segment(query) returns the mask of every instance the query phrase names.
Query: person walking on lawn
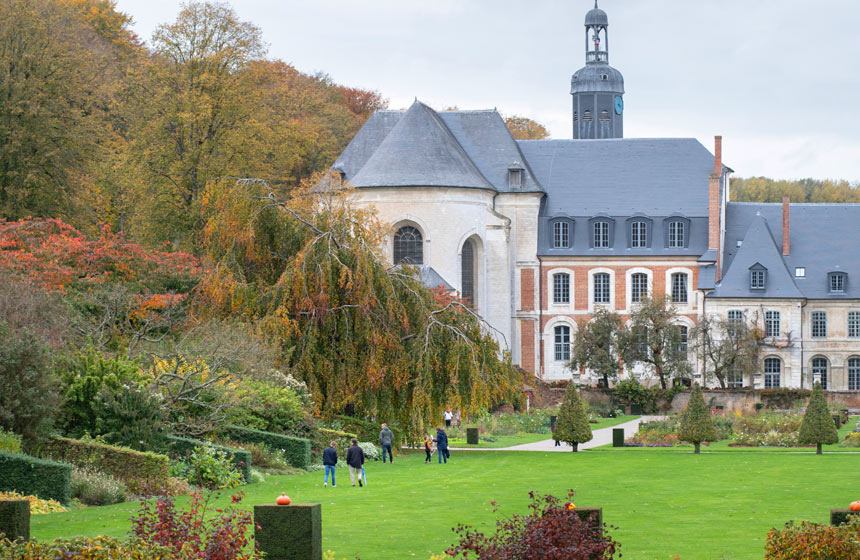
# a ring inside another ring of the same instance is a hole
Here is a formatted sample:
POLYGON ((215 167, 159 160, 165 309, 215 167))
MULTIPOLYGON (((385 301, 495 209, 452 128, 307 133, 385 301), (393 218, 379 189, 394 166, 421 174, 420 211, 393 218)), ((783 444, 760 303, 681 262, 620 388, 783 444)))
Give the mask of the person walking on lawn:
POLYGON ((335 470, 338 460, 337 452, 335 447, 336 443, 333 441, 330 442, 330 446, 325 449, 323 455, 323 464, 325 469, 324 484, 326 488, 330 472, 331 475, 332 487, 336 487, 335 476, 335 470))
POLYGON ((433 453, 432 446, 432 438, 428 435, 424 435, 424 448, 426 457, 425 458, 425 463, 431 463, 432 451, 433 453))
POLYGON ((440 427, 437 427, 436 437, 433 441, 437 443, 438 461, 440 465, 444 461, 446 465, 448 456, 449 458, 448 444, 448 440, 446 432, 440 427))
POLYGON ((357 439, 352 438, 350 447, 347 451, 346 460, 349 469, 351 482, 354 488, 355 484, 356 474, 358 477, 359 486, 363 486, 362 479, 362 468, 365 461, 365 456, 363 450, 358 445, 357 439))
POLYGON ((386 423, 383 423, 379 436, 380 444, 382 448, 382 455, 383 463, 386 463, 386 449, 390 460, 393 464, 392 447, 394 436, 392 431, 388 428, 386 423))

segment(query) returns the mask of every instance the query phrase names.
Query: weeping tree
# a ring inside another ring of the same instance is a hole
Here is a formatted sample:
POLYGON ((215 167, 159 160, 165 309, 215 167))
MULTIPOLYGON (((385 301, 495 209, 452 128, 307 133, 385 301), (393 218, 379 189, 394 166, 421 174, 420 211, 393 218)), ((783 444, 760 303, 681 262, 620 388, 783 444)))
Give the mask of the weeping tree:
POLYGON ((495 339, 500 336, 467 305, 456 297, 426 288, 411 268, 393 268, 382 259, 380 250, 386 230, 373 214, 351 208, 345 195, 301 193, 286 201, 278 198, 264 181, 224 179, 210 183, 200 201, 207 221, 200 241, 214 269, 201 288, 199 312, 227 316, 240 316, 254 322, 262 334, 276 345, 281 366, 306 383, 313 396, 315 413, 324 417, 345 413, 397 420, 406 432, 417 433, 448 407, 457 407, 466 414, 479 413, 500 402, 519 402, 522 380, 495 339))

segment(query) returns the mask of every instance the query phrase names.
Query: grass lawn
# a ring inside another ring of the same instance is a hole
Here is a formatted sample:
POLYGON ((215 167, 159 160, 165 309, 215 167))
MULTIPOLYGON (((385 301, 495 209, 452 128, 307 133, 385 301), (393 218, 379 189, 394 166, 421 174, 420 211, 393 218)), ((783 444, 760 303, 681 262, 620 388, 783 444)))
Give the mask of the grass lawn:
MULTIPOLYGON (((451 528, 461 521, 491 529, 496 516, 489 501, 496 500, 502 514, 525 513, 529 490, 562 496, 568 488, 576 489, 578 506, 603 506, 606 523, 620 528, 611 533, 622 543, 624 558, 639 560, 670 560, 676 555, 682 560, 761 559, 767 530, 796 518, 827 523, 830 507, 846 507, 851 500, 860 498, 860 483, 856 476, 860 463, 860 454, 708 453, 697 455, 667 448, 646 453, 630 450, 590 450, 574 453, 513 452, 453 453, 448 465, 423 464, 423 454, 409 454, 388 465, 368 464, 369 488, 351 488, 347 472, 338 470, 338 488, 322 488, 322 472, 289 477, 271 477, 265 482, 245 487, 245 505, 272 501, 284 490, 297 502, 323 503, 323 547, 337 552, 337 559, 425 559, 444 550, 453 540, 451 528)), ((138 506, 134 503, 32 517, 32 534, 36 539, 104 534, 122 537, 129 529, 128 519, 138 506)))
MULTIPOLYGON (((537 434, 531 433, 518 433, 507 436, 496 436, 496 441, 491 442, 483 441, 476 445, 471 445, 467 444, 465 438, 449 438, 449 445, 452 447, 467 448, 501 448, 530 443, 551 439, 552 433, 537 434)), ((613 426, 636 419, 638 416, 625 415, 614 418, 601 418, 598 423, 590 423, 591 430, 596 430, 613 426)))

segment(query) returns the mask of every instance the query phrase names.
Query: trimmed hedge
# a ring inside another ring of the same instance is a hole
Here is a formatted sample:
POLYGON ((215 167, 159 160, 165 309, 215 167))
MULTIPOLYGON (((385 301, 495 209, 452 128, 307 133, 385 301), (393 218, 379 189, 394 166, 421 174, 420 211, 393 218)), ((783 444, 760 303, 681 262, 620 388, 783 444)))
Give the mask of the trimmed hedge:
POLYGON ((345 457, 345 453, 349 446, 352 438, 358 438, 357 434, 343 431, 320 428, 318 431, 318 435, 313 442, 312 446, 315 453, 321 454, 323 450, 329 446, 331 441, 335 441, 337 451, 340 457, 345 457))
POLYGON ((262 504, 254 506, 255 542, 268 560, 322 560, 321 524, 321 504, 293 504, 286 506, 279 506, 275 504, 262 504))
POLYGON ((860 515, 860 511, 852 511, 849 509, 830 509, 830 522, 832 526, 836 526, 846 524, 851 522, 852 517, 860 515))
POLYGON ((5 538, 11 541, 18 539, 29 540, 30 536, 30 501, 26 500, 0 500, 0 538, 5 538))
MULTIPOLYGON (((369 441, 379 445, 379 434, 381 430, 381 423, 377 423, 349 416, 340 415, 333 417, 341 422, 345 430, 358 434, 357 440, 361 441, 369 441)), ((394 435, 394 449, 399 449, 405 439, 400 428, 393 426, 389 421, 388 426, 394 435)))
POLYGON ((250 451, 214 444, 209 442, 183 437, 170 435, 166 437, 168 444, 168 450, 181 458, 186 457, 194 448, 208 446, 220 451, 226 452, 231 459, 232 464, 241 472, 246 484, 250 479, 251 455, 250 451))
POLYGON ((224 429, 221 433, 227 438, 240 442, 261 443, 275 450, 283 450, 287 461, 294 467, 305 469, 309 467, 311 459, 311 440, 304 438, 300 438, 231 425, 224 429))
POLYGON ((165 455, 148 452, 141 452, 129 448, 107 444, 92 440, 78 440, 62 437, 54 437, 43 447, 43 454, 47 457, 81 467, 93 467, 127 483, 134 485, 141 481, 165 481, 168 477, 169 458, 165 455))
POLYGON ((0 490, 13 490, 26 495, 34 495, 44 499, 53 499, 65 504, 69 503, 71 497, 70 490, 72 466, 58 462, 41 459, 17 453, 0 452, 0 490))

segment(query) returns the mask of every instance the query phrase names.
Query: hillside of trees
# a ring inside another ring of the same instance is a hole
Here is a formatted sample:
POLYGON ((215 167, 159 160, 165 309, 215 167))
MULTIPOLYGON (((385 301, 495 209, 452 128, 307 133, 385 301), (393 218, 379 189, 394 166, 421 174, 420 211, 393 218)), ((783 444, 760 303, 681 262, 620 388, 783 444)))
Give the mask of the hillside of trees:
POLYGON ((730 185, 731 200, 739 202, 782 202, 784 195, 789 195, 793 203, 860 203, 860 190, 857 185, 846 181, 819 180, 813 179, 785 180, 776 180, 764 177, 753 177, 749 178, 732 178, 730 185))

